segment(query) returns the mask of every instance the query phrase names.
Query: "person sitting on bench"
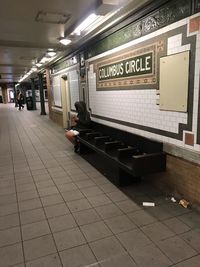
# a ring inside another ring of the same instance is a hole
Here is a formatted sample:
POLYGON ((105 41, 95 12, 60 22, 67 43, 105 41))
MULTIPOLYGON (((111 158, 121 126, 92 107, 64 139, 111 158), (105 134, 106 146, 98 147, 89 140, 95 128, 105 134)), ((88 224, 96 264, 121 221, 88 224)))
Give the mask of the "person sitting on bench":
POLYGON ((89 112, 87 110, 85 102, 81 101, 77 102, 76 101, 74 105, 78 114, 74 118, 75 123, 76 121, 76 125, 71 128, 73 129, 67 130, 65 134, 66 138, 73 144, 74 144, 74 151, 77 152, 78 152, 79 146, 76 136, 79 134, 79 130, 89 128, 91 124, 91 120, 89 112))

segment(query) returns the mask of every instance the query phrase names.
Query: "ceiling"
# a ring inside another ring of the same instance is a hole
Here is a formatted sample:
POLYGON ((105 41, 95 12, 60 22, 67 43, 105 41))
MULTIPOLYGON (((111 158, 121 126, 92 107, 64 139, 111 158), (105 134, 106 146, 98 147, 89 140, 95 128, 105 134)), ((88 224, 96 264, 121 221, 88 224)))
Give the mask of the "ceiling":
POLYGON ((70 49, 81 45, 97 34, 105 30, 113 24, 127 16, 132 11, 137 10, 149 0, 55 0, 0 0, 1 5, 0 12, 0 77, 1 75, 0 83, 8 83, 17 82, 44 56, 48 49, 53 49, 58 53, 49 64, 61 57, 67 54, 69 48, 59 43, 59 38, 69 35, 74 29, 81 22, 93 11, 100 15, 104 15, 96 24, 94 28, 83 35, 72 39, 72 43, 69 45, 70 49))

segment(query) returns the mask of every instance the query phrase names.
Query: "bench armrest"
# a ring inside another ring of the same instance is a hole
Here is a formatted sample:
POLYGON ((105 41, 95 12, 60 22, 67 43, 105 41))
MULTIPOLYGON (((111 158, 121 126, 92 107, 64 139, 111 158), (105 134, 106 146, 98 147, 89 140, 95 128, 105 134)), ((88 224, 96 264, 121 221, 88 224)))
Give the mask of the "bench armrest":
POLYGON ((156 153, 139 155, 132 156, 132 166, 133 172, 138 174, 141 175, 149 174, 157 172, 165 171, 166 169, 166 154, 163 152, 158 152, 160 153, 156 153))
POLYGON ((83 136, 87 133, 91 133, 92 131, 92 129, 79 129, 79 135, 82 136, 83 136))
POLYGON ((137 148, 131 147, 127 147, 129 148, 122 148, 118 149, 118 158, 119 160, 124 159, 131 158, 131 156, 136 155, 138 155, 139 151, 137 148))
POLYGON ((109 150, 114 150, 120 148, 122 148, 124 144, 120 141, 108 141, 110 142, 105 142, 104 144, 104 148, 106 152, 111 151, 109 150))
POLYGON ((101 133, 99 132, 92 132, 90 133, 91 132, 85 134, 85 135, 88 140, 94 139, 96 137, 101 136, 101 133))
POLYGON ((101 145, 105 143, 106 141, 110 141, 111 137, 110 139, 110 136, 103 136, 99 137, 95 137, 94 139, 95 141, 95 145, 101 145))

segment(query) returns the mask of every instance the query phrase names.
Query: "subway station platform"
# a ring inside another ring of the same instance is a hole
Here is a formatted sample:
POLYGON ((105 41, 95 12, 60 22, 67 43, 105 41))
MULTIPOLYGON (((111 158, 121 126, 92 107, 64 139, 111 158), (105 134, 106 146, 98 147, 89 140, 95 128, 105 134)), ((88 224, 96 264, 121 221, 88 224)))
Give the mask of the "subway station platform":
POLYGON ((74 154, 72 145, 65 139, 64 130, 49 120, 48 116, 41 116, 39 110, 33 111, 18 111, 13 104, 0 104, 0 267, 14 266, 19 267, 59 267, 63 266, 70 267, 86 266, 97 267, 163 267, 167 266, 186 267, 200 267, 200 215, 197 210, 184 208, 170 200, 170 196, 163 195, 144 181, 140 183, 120 189, 116 187, 105 177, 85 161, 78 154, 74 154), (141 205, 143 201, 155 202, 155 207, 145 207, 141 205))

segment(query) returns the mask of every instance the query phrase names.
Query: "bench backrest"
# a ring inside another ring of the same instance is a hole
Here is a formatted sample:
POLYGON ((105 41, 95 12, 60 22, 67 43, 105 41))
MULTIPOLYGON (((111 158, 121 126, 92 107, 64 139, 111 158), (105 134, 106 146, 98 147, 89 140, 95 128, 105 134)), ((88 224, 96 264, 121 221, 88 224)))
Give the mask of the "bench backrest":
POLYGON ((98 132, 100 132, 104 135, 108 135, 114 139, 117 140, 121 141, 126 144, 126 145, 131 146, 138 148, 141 152, 147 153, 151 153, 162 152, 163 150, 163 143, 155 140, 151 139, 135 134, 131 133, 118 129, 108 126, 92 121, 92 129, 98 132))

